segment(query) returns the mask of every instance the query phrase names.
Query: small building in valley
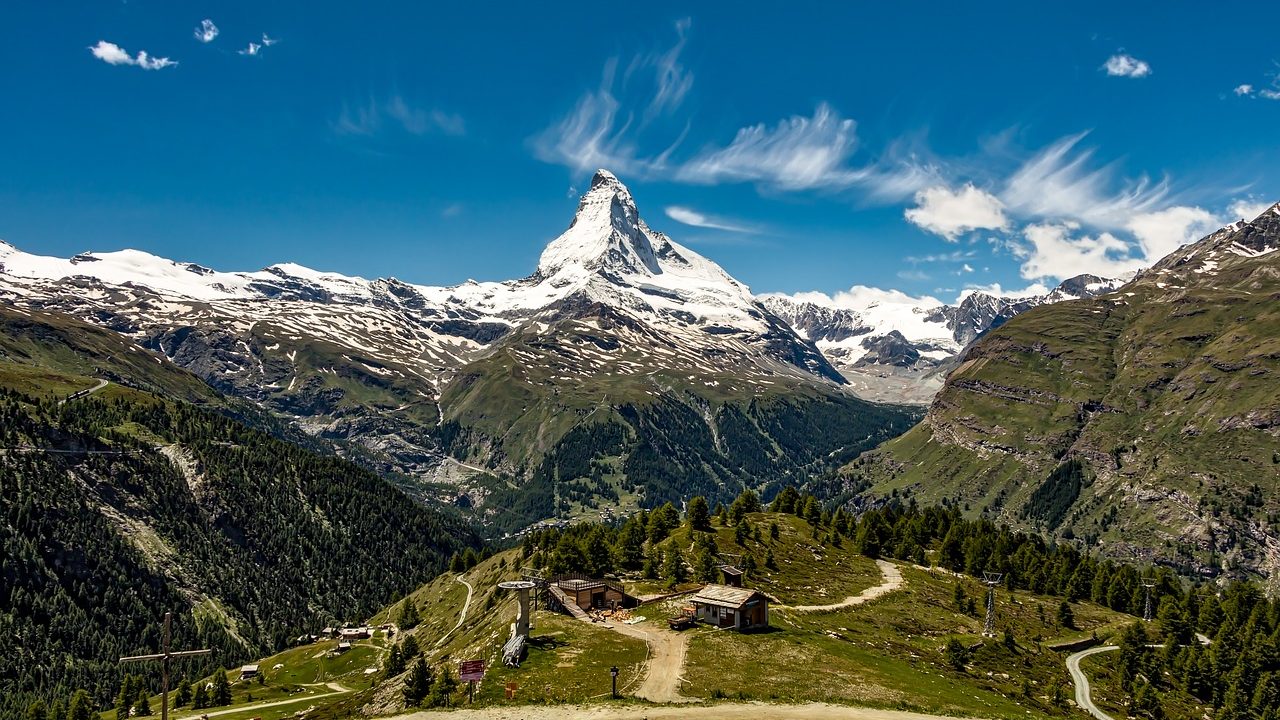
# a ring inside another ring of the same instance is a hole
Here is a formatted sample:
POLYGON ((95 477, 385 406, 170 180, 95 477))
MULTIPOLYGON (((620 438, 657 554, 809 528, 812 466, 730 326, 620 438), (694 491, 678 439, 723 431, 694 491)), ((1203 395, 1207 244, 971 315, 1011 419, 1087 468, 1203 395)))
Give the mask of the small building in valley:
POLYGON ((366 639, 370 638, 372 634, 368 626, 354 627, 342 628, 339 632, 339 637, 344 640, 353 640, 366 639))
POLYGON ((698 620, 718 627, 739 630, 748 630, 765 628, 769 626, 768 597, 758 591, 747 588, 724 585, 707 585, 690 599, 698 620))
POLYGON ((638 603, 636 599, 625 592, 621 586, 605 580, 582 577, 558 578, 553 584, 560 592, 552 595, 562 594, 567 602, 571 602, 583 610, 600 609, 629 608, 635 607, 638 603))
POLYGON ((259 676, 259 665, 255 664, 243 665, 240 672, 240 680, 246 680, 259 676))

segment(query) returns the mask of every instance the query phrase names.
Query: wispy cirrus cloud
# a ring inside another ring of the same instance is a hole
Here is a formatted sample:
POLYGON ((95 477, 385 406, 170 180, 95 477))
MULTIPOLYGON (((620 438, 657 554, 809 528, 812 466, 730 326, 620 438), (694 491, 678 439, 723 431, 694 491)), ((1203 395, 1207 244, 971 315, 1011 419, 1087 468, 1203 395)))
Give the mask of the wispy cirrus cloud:
POLYGON ((1124 52, 1119 52, 1109 57, 1102 67, 1107 75, 1116 77, 1139 78, 1149 76, 1152 72, 1150 64, 1124 52))
POLYGON ((755 234, 760 231, 746 223, 706 214, 684 206, 668 206, 663 209, 667 216, 677 222, 694 227, 740 233, 755 234))
POLYGON ((371 96, 361 104, 344 103, 337 118, 332 122, 332 129, 339 135, 374 136, 388 129, 394 129, 413 135, 420 136, 437 133, 450 136, 461 136, 466 134, 466 125, 463 116, 437 109, 429 109, 414 106, 400 94, 393 94, 387 100, 371 96))
POLYGON ((211 19, 204 19, 193 31, 194 37, 199 41, 206 44, 211 42, 218 37, 220 30, 211 19))
POLYGON ((139 51, 136 55, 132 55, 121 47, 108 41, 101 40, 88 48, 94 57, 112 65, 121 65, 134 66, 149 70, 158 70, 175 66, 179 63, 167 57, 155 57, 150 55, 145 51, 139 51))
POLYGON ((687 18, 676 22, 677 43, 666 51, 637 55, 632 59, 622 77, 618 77, 619 57, 610 58, 604 65, 599 86, 581 96, 567 115, 535 136, 531 142, 535 156, 545 162, 563 165, 578 173, 586 173, 602 167, 627 175, 647 177, 665 169, 669 156, 683 140, 683 133, 668 141, 665 150, 655 155, 641 154, 635 137, 655 118, 672 112, 683 103, 693 84, 693 75, 681 63, 680 58, 691 23, 687 18), (626 91, 629 84, 634 85, 647 68, 654 71, 651 84, 643 93, 645 108, 638 119, 636 112, 623 107, 618 94, 626 91))

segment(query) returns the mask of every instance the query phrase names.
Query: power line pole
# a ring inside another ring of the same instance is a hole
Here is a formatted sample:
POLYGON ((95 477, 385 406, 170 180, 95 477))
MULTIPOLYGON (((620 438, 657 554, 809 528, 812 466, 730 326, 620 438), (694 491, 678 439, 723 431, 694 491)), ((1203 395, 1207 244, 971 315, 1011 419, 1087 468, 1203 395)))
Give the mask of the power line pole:
POLYGON ((988 586, 988 591, 986 601, 986 614, 984 626, 983 635, 987 637, 995 637, 995 589, 1001 581, 1003 573, 991 572, 984 572, 984 584, 988 586))
POLYGON ((212 650, 206 649, 170 652, 171 624, 171 613, 166 612, 164 618, 162 642, 162 653, 156 654, 122 657, 119 662, 123 664, 128 663, 160 660, 162 664, 162 705, 161 720, 168 720, 168 700, 170 659, 210 655, 212 650))
POLYGON ((1142 578, 1141 583, 1145 590, 1144 621, 1149 622, 1152 620, 1153 609, 1152 596, 1152 590, 1156 584, 1155 578, 1142 578))

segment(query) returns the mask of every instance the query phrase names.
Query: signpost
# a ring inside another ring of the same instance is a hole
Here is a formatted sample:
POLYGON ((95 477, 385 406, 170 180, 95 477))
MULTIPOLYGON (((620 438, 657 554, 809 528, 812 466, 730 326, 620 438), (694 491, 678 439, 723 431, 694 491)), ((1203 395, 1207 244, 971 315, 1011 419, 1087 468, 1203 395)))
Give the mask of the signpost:
POLYGON ((508 700, 514 699, 516 692, 518 688, 518 684, 514 682, 507 682, 505 686, 505 695, 508 700))
POLYGON ((162 701, 161 716, 162 720, 168 720, 168 698, 170 659, 209 655, 213 651, 208 649, 170 652, 171 613, 166 612, 164 618, 162 642, 162 653, 156 654, 124 657, 120 658, 121 664, 126 663, 158 660, 162 662, 162 701))
POLYGON ((484 660, 466 660, 460 662, 460 671, 459 676, 462 681, 468 682, 469 703, 473 702, 474 698, 474 690, 475 682, 483 680, 485 672, 485 665, 484 660))
POLYGON ((610 671, 612 682, 612 699, 618 699, 617 684, 617 679, 619 672, 619 668, 616 666, 611 666, 610 671))

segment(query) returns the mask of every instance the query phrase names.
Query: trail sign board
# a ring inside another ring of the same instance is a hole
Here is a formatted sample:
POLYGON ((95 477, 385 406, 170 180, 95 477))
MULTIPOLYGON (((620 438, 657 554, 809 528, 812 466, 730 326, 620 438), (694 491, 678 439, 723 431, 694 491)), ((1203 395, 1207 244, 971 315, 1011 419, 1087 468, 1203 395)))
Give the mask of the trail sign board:
POLYGON ((485 662, 482 660, 466 660, 460 662, 460 680, 466 682, 473 682, 482 680, 485 673, 485 662))

